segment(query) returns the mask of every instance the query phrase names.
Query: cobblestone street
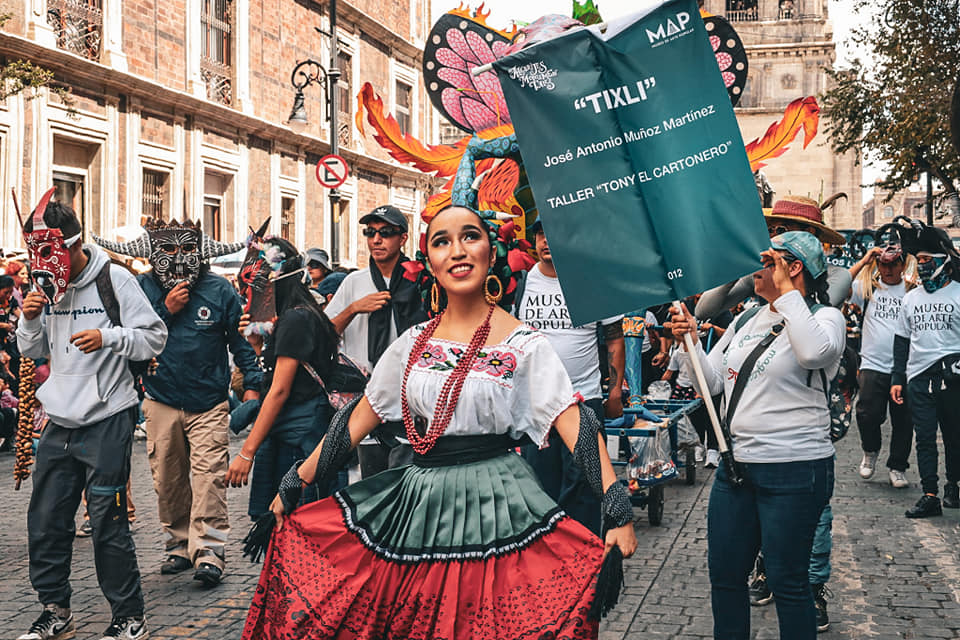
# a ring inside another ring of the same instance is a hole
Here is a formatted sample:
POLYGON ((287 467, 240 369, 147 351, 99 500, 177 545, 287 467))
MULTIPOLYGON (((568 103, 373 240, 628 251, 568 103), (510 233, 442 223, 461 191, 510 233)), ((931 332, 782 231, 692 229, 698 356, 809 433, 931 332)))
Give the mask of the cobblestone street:
MULTIPOLYGON (((862 481, 855 470, 860 457, 858 436, 854 429, 839 447, 834 505, 833 576, 829 585, 834 595, 829 600, 830 630, 819 638, 960 638, 960 512, 947 510, 944 517, 911 521, 902 514, 920 496, 915 468, 907 471, 912 487, 901 491, 890 487, 882 464, 873 480, 862 481)), ((706 565, 706 508, 712 474, 699 470, 697 481, 692 487, 676 482, 667 487, 663 525, 650 527, 645 512, 636 510, 639 550, 626 566, 626 589, 619 605, 601 626, 601 639, 710 638, 712 625, 706 565)), ((230 490, 230 511, 234 529, 229 549, 227 573, 221 586, 211 590, 202 589, 189 572, 174 577, 160 576, 159 565, 163 557, 154 495, 143 441, 135 441, 133 493, 138 516, 134 527, 151 634, 155 640, 177 638, 239 638, 260 567, 241 559, 239 540, 247 530, 246 490, 230 490)), ((13 454, 0 454, 0 499, 5 507, 0 532, 0 640, 12 639, 23 633, 38 613, 38 605, 28 579, 26 511, 30 493, 29 480, 21 491, 13 492, 13 454)), ((109 610, 96 582, 90 538, 75 541, 72 577, 73 607, 78 626, 77 638, 95 638, 109 623, 109 610)), ((753 608, 753 637, 760 639, 777 638, 775 607, 753 608)), ((239 441, 232 441, 232 451, 239 449, 239 441)))

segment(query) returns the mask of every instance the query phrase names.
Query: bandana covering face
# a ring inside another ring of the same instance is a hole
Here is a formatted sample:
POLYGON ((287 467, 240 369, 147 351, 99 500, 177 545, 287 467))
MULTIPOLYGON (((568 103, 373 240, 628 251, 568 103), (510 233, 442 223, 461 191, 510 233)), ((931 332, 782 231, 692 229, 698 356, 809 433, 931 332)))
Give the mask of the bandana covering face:
POLYGON ((199 278, 202 260, 200 251, 202 238, 200 230, 188 222, 183 225, 175 223, 165 226, 147 228, 152 250, 149 260, 156 278, 164 289, 169 290, 181 282, 186 282, 192 287, 199 278))
POLYGON ((950 281, 950 277, 946 270, 946 265, 950 263, 950 258, 944 254, 934 254, 931 260, 924 262, 918 264, 918 274, 922 281, 924 289, 929 293, 933 293, 944 286, 950 281))
POLYGON ((37 288, 43 292, 52 305, 59 303, 65 295, 70 275, 71 266, 69 248, 80 239, 80 234, 65 239, 60 229, 48 229, 42 217, 56 188, 52 188, 45 193, 33 214, 33 231, 24 234, 30 258, 32 279, 37 288))

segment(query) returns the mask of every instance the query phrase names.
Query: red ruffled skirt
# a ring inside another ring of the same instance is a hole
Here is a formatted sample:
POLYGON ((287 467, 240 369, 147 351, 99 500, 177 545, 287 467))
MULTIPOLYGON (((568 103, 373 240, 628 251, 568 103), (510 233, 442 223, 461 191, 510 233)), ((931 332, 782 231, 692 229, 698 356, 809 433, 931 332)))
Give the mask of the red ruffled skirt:
POLYGON ((319 639, 527 639, 596 638, 598 623, 587 619, 602 556, 603 544, 583 526, 566 516, 543 492, 528 465, 517 455, 512 454, 456 467, 424 468, 413 466, 390 470, 350 487, 325 500, 302 507, 288 517, 271 542, 243 634, 244 640, 319 639))

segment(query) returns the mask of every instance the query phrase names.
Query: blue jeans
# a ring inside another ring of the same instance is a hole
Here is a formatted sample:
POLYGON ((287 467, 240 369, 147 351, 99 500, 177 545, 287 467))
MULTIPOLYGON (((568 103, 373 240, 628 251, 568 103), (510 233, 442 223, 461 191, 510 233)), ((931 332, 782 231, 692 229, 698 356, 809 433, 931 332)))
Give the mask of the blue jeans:
POLYGON ((822 511, 832 494, 834 479, 833 456, 819 460, 778 463, 743 463, 744 485, 739 488, 728 481, 723 465, 718 469, 711 493, 708 512, 708 561, 711 586, 711 601, 714 619, 714 638, 725 640, 745 640, 750 637, 750 610, 747 581, 758 551, 763 551, 768 586, 775 596, 781 640, 812 640, 817 636, 815 607, 808 579, 808 569, 815 531, 822 511))
POLYGON ((822 511, 816 529, 809 563, 808 574, 810 585, 824 584, 828 582, 831 574, 832 532, 832 523, 833 519, 831 506, 828 502, 822 511))
MULTIPOLYGON (((299 404, 287 403, 277 417, 268 435, 254 457, 255 461, 251 475, 248 513, 253 521, 269 510, 269 506, 276 495, 282 478, 292 465, 310 455, 326 433, 331 415, 331 408, 325 396, 319 396, 299 404)), ((320 488, 311 485, 304 489, 301 502, 313 501, 331 494, 331 487, 320 488)))

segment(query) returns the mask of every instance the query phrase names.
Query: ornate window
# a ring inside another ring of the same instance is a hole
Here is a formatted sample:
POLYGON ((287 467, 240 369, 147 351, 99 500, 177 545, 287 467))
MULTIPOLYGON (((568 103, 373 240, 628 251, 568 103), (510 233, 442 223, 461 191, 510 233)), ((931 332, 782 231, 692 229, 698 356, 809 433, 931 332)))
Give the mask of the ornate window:
POLYGON ((206 86, 208 99, 226 105, 231 105, 233 101, 232 63, 233 51, 232 29, 234 20, 233 11, 233 0, 202 0, 201 9, 201 76, 206 86))
POLYGON ((755 21, 759 20, 758 4, 758 0, 726 0, 726 18, 732 22, 755 21))
POLYGON ((397 81, 395 87, 395 116, 400 129, 402 133, 411 133, 412 87, 408 84, 401 81, 397 81))
POLYGON ((144 169, 142 176, 142 213, 143 218, 165 219, 165 203, 167 199, 167 188, 169 173, 160 171, 144 169))
POLYGON ((352 142, 352 123, 351 110, 353 98, 352 83, 352 56, 343 52, 338 52, 338 67, 340 71, 340 76, 337 81, 338 98, 337 102, 338 110, 338 141, 340 145, 351 146, 352 142))
POLYGON ((296 200, 291 197, 281 197, 281 217, 280 234, 283 239, 294 242, 295 227, 295 218, 296 200))
POLYGON ((99 61, 103 43, 103 23, 102 0, 47 0, 47 22, 54 31, 59 48, 95 61, 99 61))
POLYGON ((779 5, 779 11, 778 18, 781 20, 785 20, 794 19, 798 17, 795 0, 780 0, 779 5))

